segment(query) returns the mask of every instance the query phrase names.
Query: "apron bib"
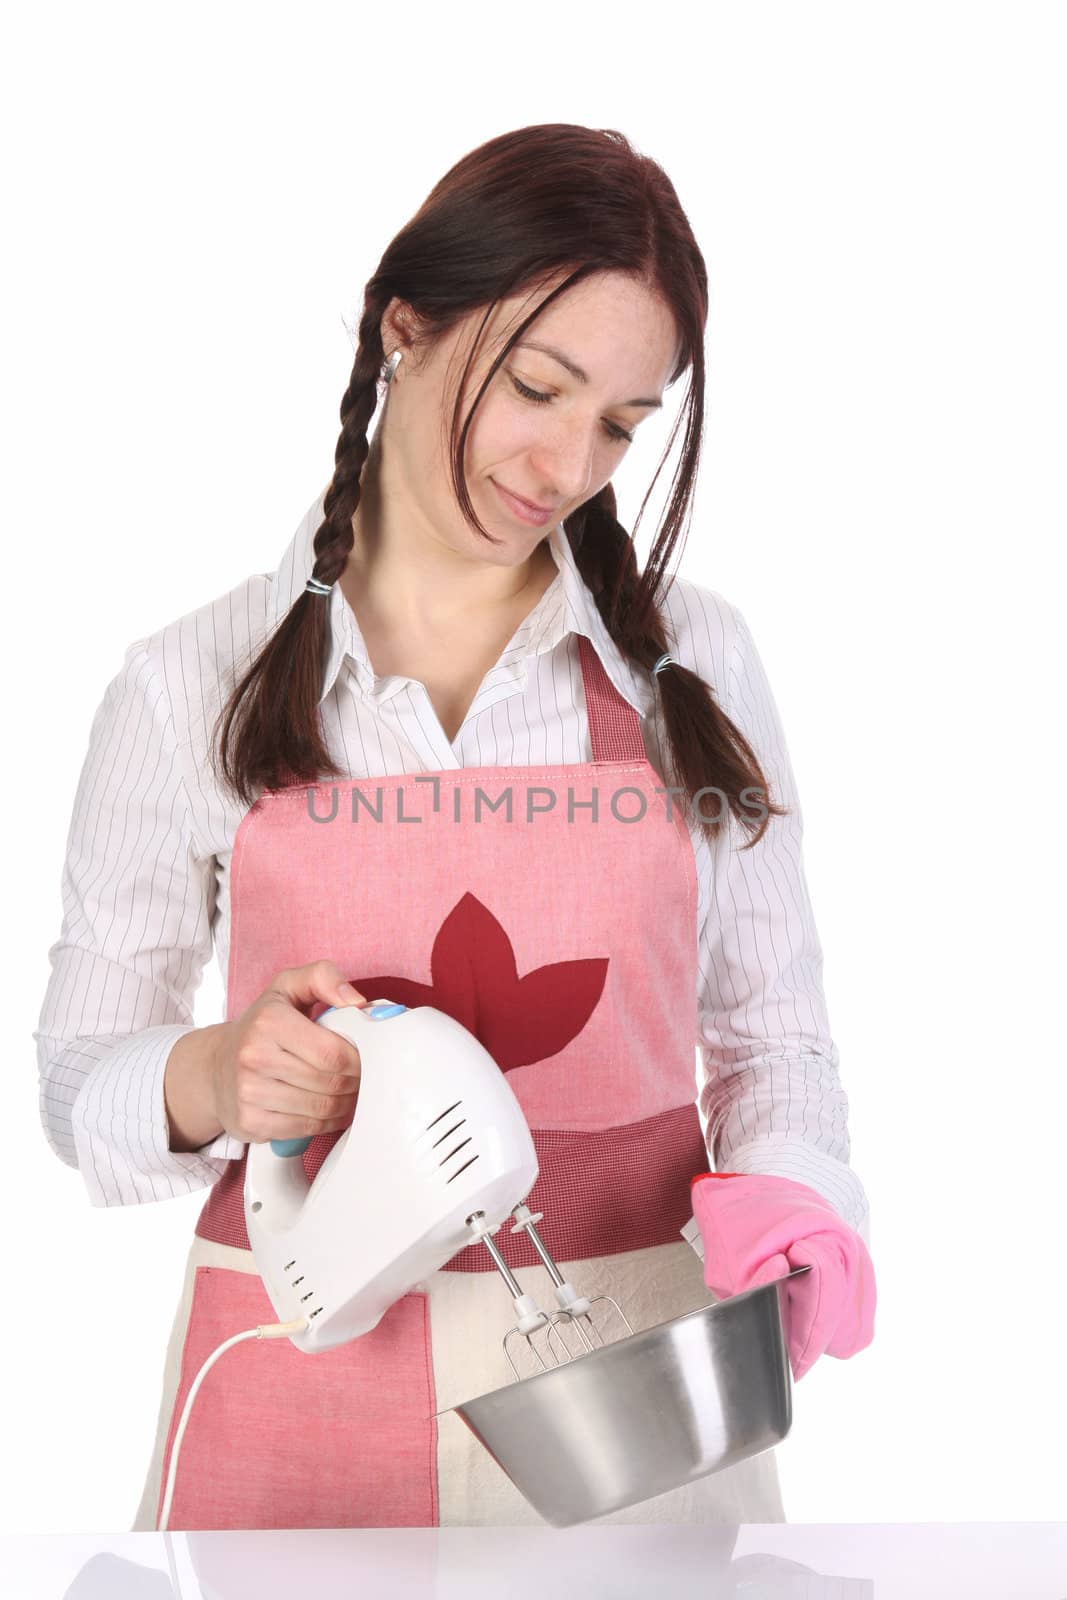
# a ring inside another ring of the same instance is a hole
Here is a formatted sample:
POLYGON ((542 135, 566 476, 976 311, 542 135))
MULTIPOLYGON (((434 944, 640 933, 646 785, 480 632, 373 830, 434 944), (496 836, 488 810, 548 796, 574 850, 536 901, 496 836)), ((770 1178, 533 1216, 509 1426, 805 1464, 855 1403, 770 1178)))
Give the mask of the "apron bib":
MULTIPOLYGON (((637 1331, 709 1303, 701 1261, 678 1234, 691 1215, 689 1180, 709 1165, 696 1105, 694 1016, 698 981, 695 860, 684 816, 647 758, 637 714, 616 691, 590 642, 578 640, 592 751, 591 762, 537 767, 501 766, 293 786, 265 792, 240 821, 232 851, 227 1021, 240 1016, 280 970, 329 957, 366 998, 434 1006, 463 1023, 507 1074, 531 1129, 541 1172, 527 1200, 548 1250, 581 1294, 611 1293, 637 1331)), ((169 1526, 176 1529, 467 1525, 542 1521, 457 1416, 433 1413, 513 1380, 500 1343, 516 1316, 507 1290, 483 1246, 471 1245, 394 1305, 371 1332, 331 1351, 308 1356, 286 1340, 243 1341, 223 1354, 201 1384, 183 1440, 169 1526)), ((235 1332, 278 1320, 251 1258, 243 1211, 244 1156, 213 1186, 198 1220, 167 1358, 156 1445, 136 1526, 156 1528, 172 1441, 190 1385, 210 1351, 235 1332)), ((768 1453, 601 1521, 784 1521, 773 1453, 768 1453)), ((504 1226, 493 1239, 526 1291, 553 1310, 552 1284, 527 1235, 504 1226)), ((311 1181, 341 1133, 314 1138, 301 1158, 311 1181)))

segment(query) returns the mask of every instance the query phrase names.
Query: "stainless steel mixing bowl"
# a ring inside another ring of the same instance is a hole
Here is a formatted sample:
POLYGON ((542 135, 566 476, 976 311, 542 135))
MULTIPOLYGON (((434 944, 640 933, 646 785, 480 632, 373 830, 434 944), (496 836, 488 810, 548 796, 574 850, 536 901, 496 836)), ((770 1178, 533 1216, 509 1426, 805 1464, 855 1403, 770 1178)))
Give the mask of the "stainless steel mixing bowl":
POLYGON ((792 1421, 792 1382, 782 1319, 781 1290, 790 1279, 810 1270, 806 1265, 775 1281, 686 1314, 449 1409, 458 1414, 540 1515, 553 1526, 571 1526, 638 1503, 768 1450, 787 1435, 792 1421))

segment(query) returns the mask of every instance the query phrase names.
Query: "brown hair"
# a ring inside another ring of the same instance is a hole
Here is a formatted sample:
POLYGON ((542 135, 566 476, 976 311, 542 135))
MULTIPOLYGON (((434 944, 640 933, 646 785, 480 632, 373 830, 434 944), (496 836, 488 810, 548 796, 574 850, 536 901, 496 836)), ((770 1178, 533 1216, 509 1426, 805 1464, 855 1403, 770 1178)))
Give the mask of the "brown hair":
MULTIPOLYGON (((680 357, 669 383, 692 370, 685 406, 670 435, 668 453, 684 417, 685 437, 670 504, 643 571, 638 568, 632 535, 620 525, 610 482, 566 519, 565 530, 581 573, 620 652, 646 670, 671 646, 661 605, 665 568, 687 519, 699 460, 704 398, 703 342, 708 300, 706 267, 672 183, 655 161, 636 152, 621 133, 569 124, 544 124, 510 131, 474 149, 449 170, 387 248, 365 289, 354 364, 341 407, 335 466, 314 540, 313 576, 330 585, 345 571, 383 366, 382 317, 394 296, 411 307, 430 345, 475 311, 484 311, 483 328, 497 302, 567 274, 520 324, 494 362, 460 428, 458 399, 450 430, 452 480, 464 517, 481 536, 489 539, 471 504, 462 466, 466 441, 478 403, 508 352, 544 308, 573 285, 596 272, 621 272, 648 286, 672 311, 680 338, 680 357)), ((298 596, 222 709, 218 760, 225 780, 246 805, 257 790, 345 775, 331 760, 319 724, 322 662, 327 641, 328 605, 307 590, 298 596)), ((656 674, 672 771, 662 776, 692 799, 700 791, 719 790, 720 816, 708 817, 699 803, 693 811, 710 838, 733 816, 758 842, 771 816, 787 814, 770 800, 757 756, 702 678, 678 663, 656 674), (749 806, 763 814, 758 828, 749 806)), ((476 352, 471 351, 459 386, 461 395, 476 352)))

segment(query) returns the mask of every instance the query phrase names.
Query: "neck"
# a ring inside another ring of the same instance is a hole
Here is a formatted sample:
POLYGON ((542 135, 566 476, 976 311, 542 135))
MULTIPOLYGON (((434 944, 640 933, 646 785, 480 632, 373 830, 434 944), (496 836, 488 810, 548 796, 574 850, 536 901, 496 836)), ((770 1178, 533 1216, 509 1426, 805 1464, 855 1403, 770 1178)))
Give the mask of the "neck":
POLYGON ((482 625, 495 615, 506 617, 520 607, 528 611, 557 575, 557 564, 545 535, 525 560, 517 564, 493 562, 454 548, 438 535, 398 486, 399 497, 394 495, 382 462, 379 439, 376 435, 361 477, 361 499, 353 518, 353 547, 340 580, 341 589, 353 610, 380 626, 427 638, 470 626, 482 625))

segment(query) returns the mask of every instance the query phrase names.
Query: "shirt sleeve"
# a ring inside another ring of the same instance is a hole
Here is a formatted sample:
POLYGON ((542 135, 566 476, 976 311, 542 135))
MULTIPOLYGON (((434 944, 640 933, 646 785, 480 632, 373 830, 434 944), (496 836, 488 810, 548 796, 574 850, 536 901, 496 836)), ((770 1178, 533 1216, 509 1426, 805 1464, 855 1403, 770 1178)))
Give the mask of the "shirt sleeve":
POLYGON ((789 808, 789 816, 772 818, 759 844, 743 850, 748 837, 735 826, 714 842, 712 882, 707 914, 699 938, 698 1054, 701 1064, 699 1103, 714 1169, 788 1178, 813 1188, 869 1243, 869 1206, 862 1184, 849 1165, 848 1101, 839 1076, 839 1053, 831 1036, 822 984, 822 952, 812 912, 802 861, 802 814, 782 727, 766 675, 742 613, 730 606, 735 623, 725 709, 756 752, 774 801, 789 808))
POLYGON ((212 948, 216 858, 197 851, 169 701, 145 640, 128 648, 123 667, 108 686, 92 723, 87 754, 78 783, 61 882, 63 916, 60 937, 48 952, 51 970, 36 1031, 41 1119, 48 1142, 62 1161, 80 1171, 94 1206, 124 1205, 170 1198, 212 1184, 244 1146, 226 1133, 195 1152, 172 1152, 163 1089, 165 1065, 176 1040, 194 1029, 192 1000, 212 948))

